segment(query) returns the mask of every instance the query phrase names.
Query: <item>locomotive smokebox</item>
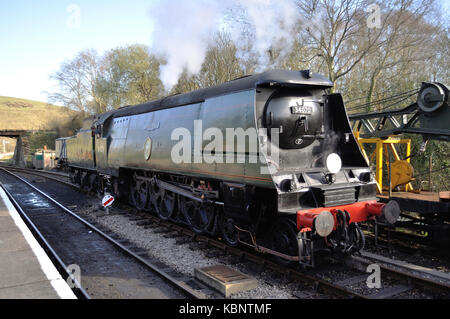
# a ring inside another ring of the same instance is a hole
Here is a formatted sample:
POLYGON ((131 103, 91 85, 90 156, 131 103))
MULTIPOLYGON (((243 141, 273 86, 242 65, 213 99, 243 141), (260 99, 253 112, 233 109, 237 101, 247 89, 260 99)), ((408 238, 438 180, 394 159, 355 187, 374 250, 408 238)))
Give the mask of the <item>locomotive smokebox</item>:
POLYGON ((283 149, 301 149, 310 145, 318 138, 323 138, 323 101, 316 97, 312 96, 307 93, 300 94, 297 92, 285 91, 273 96, 266 107, 265 116, 265 125, 268 130, 269 136, 273 130, 278 130, 279 134, 279 147, 283 149))

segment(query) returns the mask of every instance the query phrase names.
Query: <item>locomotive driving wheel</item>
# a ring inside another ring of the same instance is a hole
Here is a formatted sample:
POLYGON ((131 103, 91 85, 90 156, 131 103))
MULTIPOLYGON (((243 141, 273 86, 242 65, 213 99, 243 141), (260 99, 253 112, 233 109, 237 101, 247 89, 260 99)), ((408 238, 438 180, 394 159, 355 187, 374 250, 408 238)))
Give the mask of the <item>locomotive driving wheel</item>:
POLYGON ((177 195, 172 192, 164 190, 161 190, 161 193, 157 200, 158 209, 157 210, 159 217, 164 220, 167 220, 171 218, 177 210, 177 195))
POLYGON ((146 181, 134 180, 133 184, 132 182, 131 190, 130 195, 131 193, 131 200, 133 205, 139 210, 144 210, 146 207, 148 199, 148 185, 146 181))
POLYGON ((152 211, 158 214, 159 211, 158 200, 159 199, 161 195, 161 191, 155 182, 150 182, 149 185, 149 197, 148 204, 147 208, 152 211))
POLYGON ((191 201, 185 198, 183 198, 182 202, 181 200, 183 214, 187 222, 191 228, 195 233, 201 234, 207 231, 210 227, 214 221, 215 215, 214 208, 210 205, 206 205, 202 203, 195 201, 191 201))
MULTIPOLYGON (((293 257, 298 256, 299 251, 298 248, 297 235, 297 231, 296 226, 294 222, 285 218, 282 218, 277 221, 272 231, 270 238, 271 245, 271 249, 277 252, 293 257)), ((275 260, 282 265, 289 266, 295 263, 294 262, 283 258, 278 256, 274 256, 275 260)))
POLYGON ((237 230, 232 219, 221 218, 223 219, 220 223, 220 229, 224 240, 226 244, 230 246, 235 247, 239 244, 239 235, 237 230))

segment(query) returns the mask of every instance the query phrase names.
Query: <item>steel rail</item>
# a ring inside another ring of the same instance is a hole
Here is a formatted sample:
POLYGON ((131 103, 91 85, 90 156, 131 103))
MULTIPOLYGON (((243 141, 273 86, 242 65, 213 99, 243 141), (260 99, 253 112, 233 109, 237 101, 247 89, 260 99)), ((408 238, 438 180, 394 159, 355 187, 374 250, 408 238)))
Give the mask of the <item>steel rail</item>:
POLYGON ((69 271, 67 266, 62 260, 56 252, 31 220, 23 210, 12 195, 0 181, 0 185, 17 211, 20 215, 30 230, 36 238, 42 247, 49 257, 54 263, 59 272, 65 274, 66 279, 71 278, 75 284, 73 288, 71 288, 75 295, 79 298, 88 299, 92 299, 86 291, 76 279, 71 276, 72 275, 69 271))
MULTIPOLYGON (((154 216, 146 214, 145 217, 162 226, 187 236, 198 242, 202 242, 219 249, 239 257, 244 258, 254 263, 261 264, 270 269, 279 273, 291 276, 293 279, 306 282, 312 285, 318 292, 322 291, 331 294, 336 294, 342 296, 349 296, 353 298, 362 299, 367 298, 367 297, 349 289, 303 273, 299 271, 287 268, 265 258, 238 248, 231 247, 219 241, 206 236, 197 234, 191 230, 179 225, 173 223, 169 221, 164 221, 154 216)), ((18 176, 15 176, 38 191, 51 200, 78 219, 90 225, 90 224, 51 198, 46 194, 36 188, 18 176)), ((99 230, 95 226, 91 225, 100 234, 106 238, 110 239, 110 237, 99 230)), ((118 242, 117 244, 128 252, 129 250, 118 242)), ((52 178, 43 174, 35 174, 47 178, 52 179, 52 178)), ((56 179, 56 181, 66 184, 68 183, 56 179)), ((204 298, 204 296, 198 296, 195 298, 204 298)), ((136 255, 137 259, 142 259, 141 257, 136 255)), ((15 169, 19 171, 23 169, 15 169)), ((28 174, 25 170, 24 174, 28 174)), ((36 172, 30 172, 31 174, 36 172)), ((8 172, 13 175, 15 174, 8 172)))
POLYGON ((300 271, 282 266, 273 261, 250 252, 234 247, 229 246, 221 241, 202 235, 197 234, 191 230, 170 221, 165 221, 155 216, 149 215, 144 216, 159 226, 165 227, 169 230, 189 237, 197 242, 204 243, 212 247, 217 248, 231 254, 254 263, 262 265, 269 269, 281 274, 287 275, 296 280, 305 282, 313 286, 317 292, 324 292, 335 295, 336 294, 342 296, 349 296, 356 299, 367 299, 367 297, 352 290, 346 287, 338 285, 304 273, 300 271))
POLYGON ((165 280, 174 286, 182 291, 189 296, 195 299, 204 299, 208 297, 204 294, 189 287, 188 285, 181 281, 176 279, 160 269, 147 260, 146 260, 133 252, 129 249, 115 240, 99 229, 79 216, 45 193, 27 181, 13 173, 4 168, 0 167, 0 170, 4 171, 19 180, 33 189, 46 198, 59 207, 67 213, 101 236, 124 252, 128 255, 135 259, 165 280))
POLYGON ((59 176, 63 178, 65 177, 69 178, 69 176, 61 175, 52 173, 52 172, 43 171, 39 171, 31 169, 20 168, 16 167, 10 167, 0 166, 0 167, 9 171, 22 172, 20 173, 26 174, 33 175, 49 179, 66 185, 76 189, 80 191, 80 189, 79 185, 73 184, 73 183, 61 180, 61 179, 50 176, 47 175, 50 175, 59 176))
MULTIPOLYGON (((406 254, 413 254, 420 250, 423 257, 428 258, 438 258, 446 261, 450 261, 450 253, 443 248, 434 245, 424 237, 408 234, 404 232, 395 230, 391 230, 390 232, 391 239, 385 238, 388 237, 384 234, 378 234, 377 243, 380 247, 394 248, 399 251, 406 254)), ((366 238, 370 238, 375 241, 375 235, 365 230, 365 234, 366 238)))
MULTIPOLYGON (((166 221, 162 220, 157 217, 149 215, 144 216, 153 221, 156 225, 165 227, 172 231, 185 235, 198 242, 202 242, 212 247, 217 248, 226 252, 248 260, 257 264, 261 264, 270 269, 279 273, 288 275, 297 280, 305 281, 313 285, 318 291, 322 290, 331 293, 336 293, 362 299, 369 299, 370 295, 362 295, 346 287, 325 281, 309 275, 297 270, 282 266, 266 258, 241 249, 229 246, 222 242, 203 235, 199 235, 192 231, 182 226, 175 224, 170 221, 166 221)), ((419 276, 406 271, 404 272, 400 270, 392 268, 385 264, 380 263, 380 268, 392 277, 412 283, 419 286, 425 286, 442 291, 449 291, 450 287, 450 283, 440 282, 432 279, 419 276)), ((375 263, 358 256, 346 256, 344 263, 353 268, 365 272, 367 265, 375 263), (364 268, 360 267, 355 267, 355 264, 364 265, 364 268)), ((342 259, 330 258, 336 261, 342 262, 342 259)), ((416 272, 420 272, 418 269, 416 272)))
POLYGON ((439 290, 447 292, 450 292, 450 281, 442 278, 439 280, 437 276, 432 273, 429 273, 422 270, 416 269, 410 269, 398 264, 391 263, 381 256, 378 256, 374 254, 366 255, 363 252, 362 257, 358 256, 352 256, 352 262, 358 262, 364 265, 367 265, 375 263, 379 265, 382 272, 387 272, 391 276, 396 278, 406 280, 410 282, 419 286, 425 286, 435 290, 439 290), (429 278, 427 278, 410 272, 422 273, 426 274, 429 278), (435 279, 430 278, 432 277, 435 279))
POLYGON ((47 174, 56 176, 65 177, 69 178, 69 175, 64 173, 57 172, 45 170, 40 170, 27 168, 15 167, 17 166, 1 165, 0 163, 0 168, 4 168, 10 170, 18 170, 34 172, 39 172, 47 174))

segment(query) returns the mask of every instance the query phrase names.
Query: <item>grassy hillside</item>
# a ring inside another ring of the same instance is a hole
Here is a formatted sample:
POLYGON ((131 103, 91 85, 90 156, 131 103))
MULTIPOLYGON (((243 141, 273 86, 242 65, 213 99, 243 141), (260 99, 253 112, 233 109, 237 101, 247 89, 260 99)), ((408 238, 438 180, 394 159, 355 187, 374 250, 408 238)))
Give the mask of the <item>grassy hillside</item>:
POLYGON ((43 130, 47 131, 52 130, 59 130, 63 127, 70 126, 70 124, 79 113, 64 107, 56 106, 41 102, 17 98, 0 96, 0 130, 43 130))
MULTIPOLYGON (((36 101, 17 98, 0 96, 0 130, 24 130, 29 131, 24 137, 25 155, 33 154, 37 148, 43 148, 45 144, 49 149, 53 149, 55 139, 62 136, 71 136, 81 125, 80 113, 67 108, 36 101)), ((4 152, 9 153, 16 143, 15 139, 0 138, 0 153, 4 152), (3 140, 10 141, 3 150, 3 140)))

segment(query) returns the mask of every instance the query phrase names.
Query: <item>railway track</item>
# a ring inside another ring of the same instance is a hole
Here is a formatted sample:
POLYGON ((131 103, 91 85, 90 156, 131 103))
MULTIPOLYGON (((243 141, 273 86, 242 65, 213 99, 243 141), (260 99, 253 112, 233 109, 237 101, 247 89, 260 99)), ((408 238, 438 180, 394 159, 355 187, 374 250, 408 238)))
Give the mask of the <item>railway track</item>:
MULTIPOLYGON (((52 261, 56 268, 63 277, 67 279, 71 277, 71 273, 68 267, 58 254, 31 220, 25 212, 17 202, 8 190, 7 190, 0 181, 0 186, 6 194, 13 205, 38 242, 52 261)), ((86 291, 81 285, 75 277, 72 277, 71 280, 73 284, 72 290, 78 299, 91 299, 89 295, 86 291)))
MULTIPOLYGON (((184 227, 173 223, 169 221, 163 221, 157 217, 140 212, 130 213, 130 219, 135 220, 135 222, 137 217, 141 225, 166 228, 168 233, 172 232, 176 234, 183 235, 194 241, 206 244, 207 247, 211 247, 228 254, 237 256, 242 260, 246 260, 259 265, 280 274, 285 275, 294 280, 309 284, 312 289, 305 293, 296 293, 303 298, 310 297, 318 293, 323 293, 361 299, 381 299, 394 297, 399 294, 408 292, 418 287, 426 287, 439 293, 450 293, 450 278, 445 279, 433 277, 427 272, 427 277, 421 276, 419 271, 412 273, 403 267, 396 266, 392 264, 380 255, 370 254, 363 254, 363 256, 338 256, 331 258, 339 264, 343 264, 356 271, 346 279, 335 281, 327 281, 317 276, 306 270, 300 270, 293 268, 287 268, 276 263, 268 259, 267 255, 259 254, 245 249, 230 247, 220 241, 207 236, 199 235, 184 227), (382 273, 386 277, 392 278, 397 282, 384 289, 378 289, 375 293, 365 294, 355 290, 352 286, 359 283, 365 283, 369 275, 366 271, 368 266, 375 263, 379 265, 382 273)), ((323 271, 319 266, 318 271, 313 271, 312 273, 323 271)))
POLYGON ((0 169, 4 169, 11 172, 19 172, 26 173, 30 175, 42 177, 55 181, 59 182, 74 188, 79 189, 79 186, 70 182, 69 174, 47 171, 43 171, 32 169, 14 167, 10 166, 0 165, 0 169))
MULTIPOLYGON (((218 240, 205 236, 197 234, 187 228, 168 221, 163 221, 158 218, 147 213, 132 210, 124 216, 137 222, 144 227, 155 227, 165 229, 167 233, 172 233, 178 236, 183 236, 189 241, 201 243, 210 249, 219 250, 225 254, 237 256, 241 260, 251 262, 292 279, 306 284, 311 288, 306 291, 293 294, 300 298, 307 298, 322 295, 369 299, 374 298, 391 298, 425 287, 439 296, 448 294, 450 290, 450 281, 440 280, 418 272, 412 273, 400 267, 391 265, 385 260, 381 261, 382 256, 372 255, 368 258, 357 256, 350 258, 332 258, 338 263, 356 271, 347 278, 333 282, 323 279, 312 271, 294 269, 284 267, 270 260, 266 256, 244 249, 230 247, 218 240), (361 289, 355 288, 358 284, 364 284, 369 274, 365 273, 367 266, 374 263, 380 264, 383 275, 394 282, 386 287, 377 290, 373 293, 361 292, 361 289)), ((44 173, 26 172, 22 173, 46 177, 44 173)), ((72 187, 74 185, 61 180, 53 179, 72 187)))
POLYGON ((181 298, 200 299, 209 298, 208 294, 192 287, 187 283, 191 278, 177 278, 151 262, 145 256, 131 250, 104 232, 70 210, 41 190, 19 176, 1 167, 0 176, 1 185, 13 203, 46 249, 57 263, 60 269, 68 278, 67 265, 78 265, 81 270, 81 282, 75 285, 75 291, 78 296, 85 298, 181 298))
POLYGON ((409 260, 414 263, 416 259, 425 266, 430 267, 443 266, 436 264, 435 260, 438 260, 446 265, 444 268, 450 268, 450 253, 447 247, 442 247, 413 241, 412 237, 402 236, 401 233, 389 236, 379 236, 375 241, 375 237, 371 232, 364 231, 367 240, 366 245, 367 250, 372 252, 379 253, 387 257, 397 256, 398 257, 409 260))

